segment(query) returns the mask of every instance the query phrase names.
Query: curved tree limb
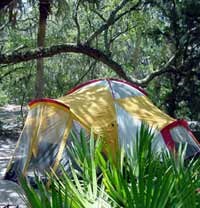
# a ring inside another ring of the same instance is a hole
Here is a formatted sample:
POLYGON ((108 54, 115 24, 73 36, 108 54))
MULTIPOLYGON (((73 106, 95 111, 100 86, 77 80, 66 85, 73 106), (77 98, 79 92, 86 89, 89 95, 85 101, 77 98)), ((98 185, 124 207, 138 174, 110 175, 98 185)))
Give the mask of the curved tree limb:
POLYGON ((53 45, 49 47, 32 49, 28 51, 24 52, 25 51, 19 51, 14 53, 6 54, 1 54, 0 57, 0 64, 13 64, 41 58, 50 57, 62 53, 77 53, 86 55, 94 59, 103 63, 109 67, 114 71, 115 71, 118 76, 132 83, 137 84, 144 87, 151 81, 156 77, 173 70, 171 66, 174 60, 175 60, 176 54, 172 57, 169 60, 161 69, 154 72, 149 75, 143 79, 139 80, 132 77, 128 76, 122 66, 101 51, 97 49, 95 49, 85 45, 66 44, 63 44, 59 45, 53 45))
POLYGON ((149 82, 151 82, 154 78, 159 76, 165 73, 169 72, 173 72, 176 70, 172 67, 174 60, 175 62, 176 56, 176 54, 172 56, 167 62, 168 63, 165 63, 163 67, 160 67, 162 68, 151 73, 144 78, 140 80, 138 80, 138 84, 145 87, 146 86, 147 86, 149 82))
POLYGON ((24 52, 19 52, 8 54, 1 54, 0 57, 0 64, 3 64, 18 63, 35 59, 46 58, 44 57, 49 57, 62 53, 71 53, 69 52, 75 53, 79 53, 84 54, 95 59, 96 60, 101 62, 105 64, 114 70, 118 75, 124 79, 131 81, 131 80, 126 74, 123 69, 121 65, 116 62, 106 55, 101 51, 97 49, 92 48, 88 46, 82 45, 66 44, 62 44, 60 45, 54 45, 49 47, 39 48, 34 49, 24 52))

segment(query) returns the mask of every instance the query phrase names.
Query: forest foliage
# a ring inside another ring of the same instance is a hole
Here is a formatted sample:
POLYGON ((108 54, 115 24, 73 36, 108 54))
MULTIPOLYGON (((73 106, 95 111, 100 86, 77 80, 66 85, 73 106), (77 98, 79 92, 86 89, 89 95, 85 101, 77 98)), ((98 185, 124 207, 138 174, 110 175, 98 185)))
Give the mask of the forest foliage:
POLYGON ((75 168, 71 163, 67 171, 62 167, 61 175, 57 173, 49 174, 49 187, 36 174, 35 179, 35 185, 37 185, 37 191, 32 187, 25 178, 21 178, 21 185, 25 193, 26 198, 24 198, 25 203, 30 207, 47 208, 95 208, 99 207, 104 208, 167 208, 171 207, 175 208, 195 208, 200 206, 199 188, 200 184, 199 165, 200 160, 184 160, 187 146, 180 145, 176 157, 168 152, 163 152, 159 154, 152 151, 151 146, 154 136, 150 128, 143 124, 134 139, 137 142, 126 151, 122 148, 117 156, 117 162, 110 159, 106 160, 102 153, 102 142, 100 137, 96 142, 92 133, 88 141, 83 132, 79 135, 73 134, 73 139, 74 145, 66 150, 73 158, 79 168, 75 168))
POLYGON ((199 68, 200 52, 200 0, 87 0, 10 0, 0 2, 0 105, 7 103, 25 104, 35 97, 57 97, 65 94, 67 90, 78 84, 87 80, 105 77, 121 78, 144 87, 155 104, 171 115, 178 118, 182 117, 193 120, 200 120, 199 104, 200 98, 200 72, 199 68))

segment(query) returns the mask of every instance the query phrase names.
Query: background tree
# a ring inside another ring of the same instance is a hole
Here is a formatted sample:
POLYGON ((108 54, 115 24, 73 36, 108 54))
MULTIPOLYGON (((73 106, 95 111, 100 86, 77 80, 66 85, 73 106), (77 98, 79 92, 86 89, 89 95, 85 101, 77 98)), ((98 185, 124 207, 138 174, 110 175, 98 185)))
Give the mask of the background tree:
POLYGON ((35 83, 42 83, 38 78, 45 80, 43 92, 42 86, 38 86, 37 92, 42 93, 36 97, 41 97, 44 92, 44 96, 55 97, 62 95, 70 88, 83 81, 90 79, 104 77, 119 77, 148 89, 149 95, 155 102, 159 106, 175 117, 184 117, 198 120, 200 116, 198 107, 199 97, 199 37, 200 5, 199 1, 189 0, 133 0, 97 1, 77 0, 37 1, 11 1, 6 5, 3 1, 0 5, 1 11, 0 23, 1 49, 0 61, 2 97, 8 97, 10 102, 26 102, 34 97, 34 89, 35 83), (44 79, 36 74, 37 63, 41 63, 42 58, 45 58, 44 79), (38 23, 44 14, 43 25, 48 25, 45 32, 39 32, 38 28, 43 28, 38 23), (39 36, 43 38, 42 44, 35 48, 35 44, 39 36), (41 1, 45 7, 45 13, 41 12, 41 1), (46 46, 44 48, 44 36, 46 46))
MULTIPOLYGON (((45 38, 47 23, 47 19, 50 12, 50 0, 39 0, 39 21, 37 39, 37 46, 40 47, 44 47, 45 45, 45 38)), ((41 59, 37 59, 37 64, 36 79, 36 83, 35 91, 36 95, 35 96, 36 98, 40 98, 43 97, 44 89, 44 65, 43 58, 39 58, 41 59)))

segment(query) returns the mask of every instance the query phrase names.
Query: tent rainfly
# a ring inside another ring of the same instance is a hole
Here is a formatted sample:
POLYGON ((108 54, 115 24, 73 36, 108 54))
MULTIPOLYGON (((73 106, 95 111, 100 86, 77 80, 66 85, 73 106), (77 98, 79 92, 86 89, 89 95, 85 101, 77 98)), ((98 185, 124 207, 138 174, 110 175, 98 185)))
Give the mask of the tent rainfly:
POLYGON ((65 150, 65 145, 71 145, 70 130, 78 134, 82 128, 87 132, 92 128, 95 135, 101 135, 105 138, 104 145, 110 147, 110 154, 114 155, 118 149, 123 147, 126 151, 134 143, 136 136, 136 132, 143 122, 147 123, 153 129, 155 137, 152 143, 152 151, 159 152, 175 150, 180 143, 187 144, 187 149, 185 154, 185 158, 194 156, 200 152, 200 145, 191 132, 186 121, 182 120, 176 120, 167 115, 157 108, 152 103, 148 98, 144 90, 139 87, 125 81, 114 79, 101 79, 99 80, 93 80, 75 87, 64 96, 57 99, 50 99, 46 98, 33 101, 29 103, 29 110, 24 127, 19 139, 13 156, 8 165, 5 178, 15 180, 20 173, 27 175, 34 171, 44 172, 51 167, 56 171, 60 163, 66 165, 70 159, 65 150))

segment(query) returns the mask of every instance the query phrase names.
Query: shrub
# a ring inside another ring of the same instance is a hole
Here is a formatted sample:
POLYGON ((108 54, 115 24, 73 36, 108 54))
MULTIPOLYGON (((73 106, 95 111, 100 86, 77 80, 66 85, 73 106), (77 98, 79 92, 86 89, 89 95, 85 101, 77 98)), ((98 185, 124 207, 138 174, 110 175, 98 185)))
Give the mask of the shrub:
POLYGON ((34 190, 25 179, 21 179, 21 183, 26 195, 26 200, 30 207, 54 208, 83 207, 88 208, 96 207, 107 208, 111 207, 142 208, 189 207, 199 207, 200 203, 199 186, 200 188, 199 160, 192 160, 186 166, 184 163, 184 147, 180 147, 176 157, 169 153, 161 155, 155 155, 151 149, 151 143, 153 136, 150 129, 143 124, 137 135, 135 146, 131 147, 130 151, 126 152, 122 148, 115 161, 109 158, 105 159, 101 152, 102 147, 101 138, 95 142, 92 133, 88 143, 82 132, 79 139, 77 135, 73 134, 74 145, 68 152, 73 158, 79 168, 77 169, 72 166, 67 173, 61 166, 62 172, 62 176, 58 176, 54 173, 49 173, 50 187, 45 186, 36 175, 36 181, 38 186, 38 190, 34 190))

